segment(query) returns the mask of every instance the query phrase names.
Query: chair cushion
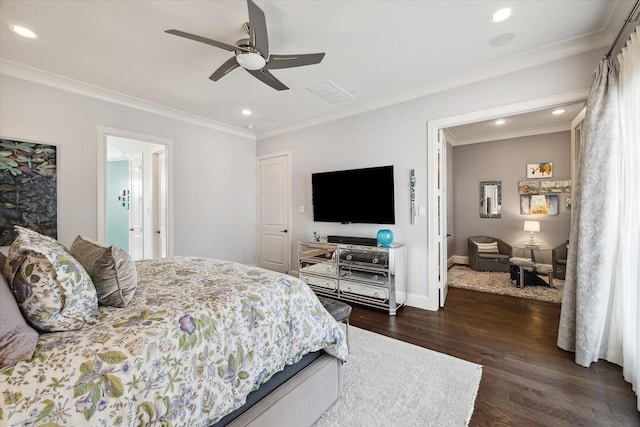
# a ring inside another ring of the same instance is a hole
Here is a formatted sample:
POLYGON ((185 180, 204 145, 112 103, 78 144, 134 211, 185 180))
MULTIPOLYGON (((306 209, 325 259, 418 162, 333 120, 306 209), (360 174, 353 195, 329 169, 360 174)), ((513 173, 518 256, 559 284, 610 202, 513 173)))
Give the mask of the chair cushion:
POLYGON ((507 261, 509 260, 509 256, 504 254, 492 253, 479 253, 477 258, 496 260, 503 260, 507 261))
POLYGON ((5 276, 25 317, 36 329, 47 332, 75 330, 94 322, 98 307, 97 294, 91 278, 81 264, 70 255, 61 243, 39 233, 16 226, 18 236, 10 247, 5 268, 5 276))
POLYGON ((475 242, 475 243, 478 248, 478 252, 479 254, 488 253, 495 254, 499 254, 499 250, 497 241, 493 241, 495 242, 485 243, 481 243, 475 242))
POLYGON ((135 264, 129 253, 119 247, 102 245, 83 236, 77 236, 70 249, 71 255, 79 261, 89 274, 95 286, 99 304, 117 307, 126 307, 134 296, 137 286, 137 273, 135 264))
MULTIPOLYGON (((27 324, 24 318, 4 276, 0 273, 0 369, 24 360, 28 360, 32 357, 36 347, 39 335, 37 331, 27 324)), ((6 257, 0 252, 0 272, 2 271, 6 257)))
POLYGON ((325 309, 333 316, 336 321, 341 322, 349 318, 352 308, 351 306, 343 302, 329 298, 318 296, 319 300, 325 309))

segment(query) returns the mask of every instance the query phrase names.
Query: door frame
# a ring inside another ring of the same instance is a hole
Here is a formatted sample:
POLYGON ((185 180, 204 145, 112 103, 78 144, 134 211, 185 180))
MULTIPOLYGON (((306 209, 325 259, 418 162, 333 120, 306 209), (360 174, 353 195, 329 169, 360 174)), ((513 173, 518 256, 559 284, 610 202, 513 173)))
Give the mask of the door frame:
POLYGON ((174 216, 173 195, 173 141, 165 138, 106 126, 97 125, 97 163, 96 167, 97 179, 96 195, 97 199, 97 240, 102 243, 106 243, 106 203, 105 205, 106 190, 107 138, 111 136, 137 140, 148 143, 163 145, 165 149, 166 160, 167 194, 167 244, 168 256, 173 256, 174 252, 174 225, 173 220, 174 216))
POLYGON ((271 158, 286 157, 287 169, 287 186, 286 193, 287 201, 286 208, 288 212, 287 229, 288 230, 285 234, 288 256, 286 262, 288 272, 292 272, 292 233, 293 235, 292 225, 292 151, 288 150, 286 151, 276 152, 257 156, 256 161, 256 238, 256 259, 258 266, 260 263, 261 256, 260 235, 261 231, 260 226, 261 202, 260 195, 260 162, 271 158))
MULTIPOLYGON (((438 142, 438 134, 441 129, 456 126, 513 115, 526 113, 550 107, 556 105, 571 103, 588 99, 589 90, 585 89, 526 101, 432 120, 427 122, 427 243, 428 292, 429 309, 437 311, 443 290, 438 285, 438 242, 437 237, 439 223, 438 219, 442 212, 438 212, 438 142)), ((446 236, 448 230, 443 230, 446 236)), ((448 166, 444 164, 444 169, 448 166)))

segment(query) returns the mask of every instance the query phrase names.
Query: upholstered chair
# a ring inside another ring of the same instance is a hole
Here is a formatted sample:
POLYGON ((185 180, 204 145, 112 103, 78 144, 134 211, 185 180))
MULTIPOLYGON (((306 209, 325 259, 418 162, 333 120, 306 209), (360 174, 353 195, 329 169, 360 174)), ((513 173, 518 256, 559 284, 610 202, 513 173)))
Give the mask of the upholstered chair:
POLYGON ((568 247, 568 241, 559 245, 552 249, 552 266, 554 277, 560 279, 564 280, 565 278, 567 257, 568 247))
POLYGON ((510 272, 509 258, 512 256, 512 246, 505 242, 497 238, 486 236, 473 236, 468 238, 468 250, 469 266, 473 269, 478 271, 510 272))

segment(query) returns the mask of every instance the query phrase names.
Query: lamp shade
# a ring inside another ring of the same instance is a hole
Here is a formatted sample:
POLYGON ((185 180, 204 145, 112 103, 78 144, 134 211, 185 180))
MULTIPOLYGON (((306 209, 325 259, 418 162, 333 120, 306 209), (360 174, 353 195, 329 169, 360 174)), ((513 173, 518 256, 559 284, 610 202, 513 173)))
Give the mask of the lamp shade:
POLYGON ((525 221, 524 224, 524 231, 533 232, 539 232, 540 230, 540 225, 539 221, 525 221))

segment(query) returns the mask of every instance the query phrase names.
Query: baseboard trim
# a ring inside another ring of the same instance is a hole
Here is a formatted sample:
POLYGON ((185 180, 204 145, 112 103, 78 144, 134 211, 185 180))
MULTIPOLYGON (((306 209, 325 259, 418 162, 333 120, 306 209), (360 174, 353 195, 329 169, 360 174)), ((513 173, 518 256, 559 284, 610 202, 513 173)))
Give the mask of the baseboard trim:
POLYGON ((468 256, 463 256, 455 255, 451 257, 450 257, 448 261, 448 267, 450 267, 454 264, 468 265, 469 264, 469 260, 468 256))

